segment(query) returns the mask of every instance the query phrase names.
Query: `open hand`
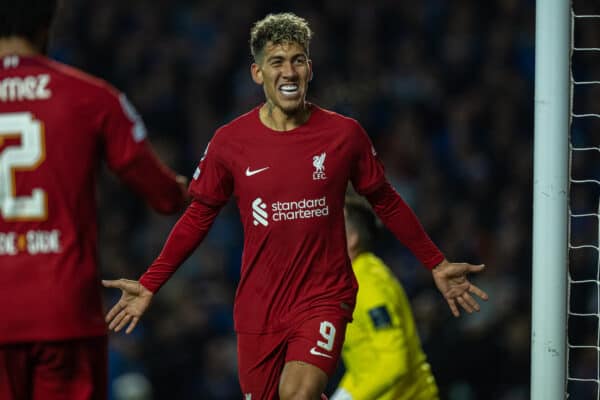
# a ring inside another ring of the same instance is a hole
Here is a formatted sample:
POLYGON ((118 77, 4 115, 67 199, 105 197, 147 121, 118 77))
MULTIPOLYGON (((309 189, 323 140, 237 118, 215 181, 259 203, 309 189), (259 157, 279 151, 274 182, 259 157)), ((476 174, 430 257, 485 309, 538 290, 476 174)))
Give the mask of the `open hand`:
POLYGON ((473 298, 473 294, 484 300, 488 300, 488 295, 476 286, 470 283, 466 276, 470 273, 476 273, 484 270, 484 265, 474 265, 466 263, 453 263, 445 260, 432 270, 433 277, 435 284, 446 300, 454 316, 456 317, 460 316, 459 309, 457 303, 469 314, 480 310, 478 302, 473 298))
POLYGON ((133 331, 139 320, 149 305, 154 294, 138 282, 133 280, 120 279, 118 280, 103 280, 102 285, 108 288, 117 288, 122 291, 122 295, 120 299, 111 309, 107 314, 105 320, 109 325, 108 329, 118 332, 129 323, 125 332, 128 334, 133 331))

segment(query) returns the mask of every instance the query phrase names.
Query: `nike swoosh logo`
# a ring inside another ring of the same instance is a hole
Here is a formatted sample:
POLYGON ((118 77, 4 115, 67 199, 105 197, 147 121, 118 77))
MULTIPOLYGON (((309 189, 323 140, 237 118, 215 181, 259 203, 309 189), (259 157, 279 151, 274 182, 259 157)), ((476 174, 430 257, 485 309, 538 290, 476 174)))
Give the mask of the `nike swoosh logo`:
POLYGON ((249 167, 248 167, 245 172, 245 175, 248 176, 252 176, 259 173, 264 171, 268 169, 269 169, 269 167, 265 167, 260 169, 254 170, 250 170, 249 167))
POLYGON ((329 358, 333 358, 332 356, 321 352, 316 349, 316 347, 312 347, 310 350, 310 354, 324 357, 329 358))

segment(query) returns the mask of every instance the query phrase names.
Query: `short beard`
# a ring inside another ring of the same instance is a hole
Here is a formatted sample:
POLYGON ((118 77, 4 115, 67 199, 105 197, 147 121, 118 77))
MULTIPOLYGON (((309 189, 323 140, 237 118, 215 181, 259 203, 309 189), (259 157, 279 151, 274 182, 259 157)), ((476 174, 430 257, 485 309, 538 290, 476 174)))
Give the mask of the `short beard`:
POLYGON ((305 101, 301 101, 297 106, 288 108, 280 107, 282 111, 286 116, 290 117, 305 110, 306 106, 305 101))

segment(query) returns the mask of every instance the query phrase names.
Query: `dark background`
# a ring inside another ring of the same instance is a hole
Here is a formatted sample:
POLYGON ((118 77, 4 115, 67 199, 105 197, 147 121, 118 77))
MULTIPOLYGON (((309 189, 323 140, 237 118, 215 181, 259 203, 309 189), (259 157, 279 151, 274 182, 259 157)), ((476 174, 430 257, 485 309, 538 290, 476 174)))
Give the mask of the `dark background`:
MULTIPOLYGON (((451 260, 487 264, 487 270, 473 280, 491 295, 480 314, 454 319, 426 271, 389 233, 382 236, 377 250, 402 281, 411 300, 421 337, 445 400, 520 400, 529 398, 531 244, 535 4, 533 0, 427 0, 283 1, 65 0, 55 27, 50 56, 102 77, 127 94, 146 122, 151 142, 169 165, 189 178, 215 129, 260 103, 265 97, 250 77, 249 31, 252 23, 270 12, 292 11, 309 20, 315 35, 310 51, 315 73, 308 100, 358 119, 368 131, 386 167, 388 179, 415 210, 429 234, 451 260)), ((223 210, 205 241, 160 293, 133 335, 110 335, 110 372, 112 399, 146 399, 144 391, 153 393, 153 399, 241 399, 236 372, 236 344, 232 326, 232 303, 239 274, 242 234, 234 204, 223 210)), ((154 215, 108 173, 103 173, 100 188, 100 251, 103 278, 137 278, 157 255, 175 219, 154 215)), ((578 376, 598 377, 596 350, 571 355, 572 372, 578 376)), ((576 90, 573 104, 582 112, 600 112, 600 91, 594 86, 576 90)), ((592 52, 575 61, 579 80, 600 80, 600 55, 592 52)), ((575 33, 580 46, 600 46, 600 20, 580 22, 575 33)), ((597 341, 597 320, 583 319, 570 327, 573 340, 597 341)), ((593 146, 599 122, 590 119, 574 124, 574 140, 593 146)), ((600 163, 589 155, 574 159, 573 175, 597 177, 600 163)), ((581 273, 597 274, 597 251, 571 253, 581 273)), ((597 313, 597 288, 593 287, 575 293, 571 303, 597 313)), ((583 190, 573 207, 597 213, 598 189, 583 190)), ((591 244, 597 244, 597 220, 572 226, 572 232, 591 244)), ((571 386, 571 399, 589 399, 598 388, 595 383, 571 386)), ((576 11, 600 14, 600 6, 594 1, 575 1, 576 11)), ((114 302, 118 293, 106 291, 107 306, 114 302)))

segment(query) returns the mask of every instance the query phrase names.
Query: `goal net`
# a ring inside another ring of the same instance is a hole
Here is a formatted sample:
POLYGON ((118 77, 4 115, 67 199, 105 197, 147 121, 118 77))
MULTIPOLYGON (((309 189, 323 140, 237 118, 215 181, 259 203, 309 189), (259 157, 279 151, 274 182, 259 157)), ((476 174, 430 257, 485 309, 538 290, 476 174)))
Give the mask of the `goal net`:
POLYGON ((567 399, 600 399, 600 189, 600 3, 596 1, 573 0, 571 26, 572 30, 571 51, 571 87, 569 195, 569 214, 568 237, 569 248, 567 330, 567 399))

